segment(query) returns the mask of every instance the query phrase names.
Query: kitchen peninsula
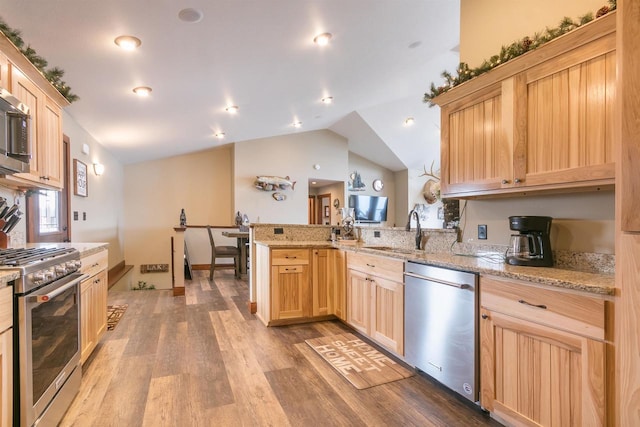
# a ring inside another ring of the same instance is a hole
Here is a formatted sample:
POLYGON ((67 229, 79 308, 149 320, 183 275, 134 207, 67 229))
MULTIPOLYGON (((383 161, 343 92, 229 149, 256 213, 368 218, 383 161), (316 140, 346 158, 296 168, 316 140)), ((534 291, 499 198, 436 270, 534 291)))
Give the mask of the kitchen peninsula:
MULTIPOLYGON (((570 270, 565 267, 524 267, 505 264, 500 252, 488 252, 482 247, 471 253, 468 246, 457 242, 456 230, 427 230, 423 231, 424 250, 413 249, 413 232, 391 228, 360 228, 361 241, 329 241, 330 227, 261 224, 252 226, 255 269, 252 273, 256 287, 257 316, 266 325, 272 326, 337 318, 400 358, 404 360, 404 262, 408 261, 479 274, 479 290, 476 334, 481 343, 479 403, 504 422, 515 423, 528 415, 514 412, 506 392, 519 381, 535 383, 536 371, 525 369, 510 377, 507 373, 528 350, 519 347, 517 339, 531 340, 531 332, 539 338, 530 342, 535 346, 542 345, 550 351, 551 362, 567 375, 581 379, 583 386, 571 390, 569 401, 583 401, 583 416, 593 413, 604 420, 606 381, 606 355, 612 351, 611 341, 613 308, 614 275, 594 272, 599 268, 583 266, 587 271, 570 270), (511 335, 516 341, 506 340, 511 335)), ((550 371, 547 381, 555 387, 564 380, 550 371)), ((560 411, 571 410, 563 405, 560 411)))

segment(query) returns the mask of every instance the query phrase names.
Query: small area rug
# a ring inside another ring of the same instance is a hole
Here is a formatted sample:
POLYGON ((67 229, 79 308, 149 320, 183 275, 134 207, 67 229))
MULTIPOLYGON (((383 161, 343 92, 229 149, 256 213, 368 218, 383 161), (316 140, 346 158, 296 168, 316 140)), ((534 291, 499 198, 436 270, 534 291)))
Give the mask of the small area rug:
POLYGON ((354 386, 358 389, 364 389, 414 376, 413 372, 399 364, 367 343, 361 340, 354 335, 348 333, 344 334, 305 340, 308 345, 354 386))
POLYGON ((118 323, 121 319, 125 312, 128 307, 128 303, 123 305, 115 305, 107 307, 107 330, 109 331, 114 330, 118 323))

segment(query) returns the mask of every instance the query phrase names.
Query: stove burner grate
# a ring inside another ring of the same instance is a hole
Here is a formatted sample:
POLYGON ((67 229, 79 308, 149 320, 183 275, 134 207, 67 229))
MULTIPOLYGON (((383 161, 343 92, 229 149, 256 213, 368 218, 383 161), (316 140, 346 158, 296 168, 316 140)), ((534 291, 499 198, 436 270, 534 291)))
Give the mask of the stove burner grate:
POLYGON ((4 249, 0 250, 0 266, 23 266, 32 263, 41 261, 70 253, 76 250, 73 248, 20 248, 16 249, 4 249))

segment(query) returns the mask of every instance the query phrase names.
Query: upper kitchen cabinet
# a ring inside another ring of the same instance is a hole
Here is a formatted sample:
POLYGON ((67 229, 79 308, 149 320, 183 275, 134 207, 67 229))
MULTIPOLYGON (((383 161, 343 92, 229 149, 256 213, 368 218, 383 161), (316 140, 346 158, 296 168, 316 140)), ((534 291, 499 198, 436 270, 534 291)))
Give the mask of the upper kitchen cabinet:
POLYGON ((62 131, 62 108, 69 103, 28 60, 4 35, 0 34, 0 79, 9 91, 22 102, 29 107, 31 116, 30 129, 30 172, 0 176, 0 183, 8 187, 24 189, 29 188, 41 188, 57 190, 62 189, 64 184, 62 158, 63 154, 62 131))
POLYGON ((456 87, 432 100, 441 107, 441 152, 442 192, 444 197, 469 198, 483 196, 571 191, 578 189, 612 188, 615 180, 613 153, 613 125, 616 81, 615 36, 615 12, 600 18, 456 87))

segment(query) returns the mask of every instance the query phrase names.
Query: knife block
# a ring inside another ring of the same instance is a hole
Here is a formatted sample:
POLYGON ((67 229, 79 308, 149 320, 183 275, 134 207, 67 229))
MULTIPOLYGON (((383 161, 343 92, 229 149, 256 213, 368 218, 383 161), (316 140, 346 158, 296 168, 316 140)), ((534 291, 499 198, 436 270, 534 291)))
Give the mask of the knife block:
POLYGON ((8 235, 4 232, 0 231, 0 249, 4 249, 8 248, 8 246, 10 239, 8 235))

